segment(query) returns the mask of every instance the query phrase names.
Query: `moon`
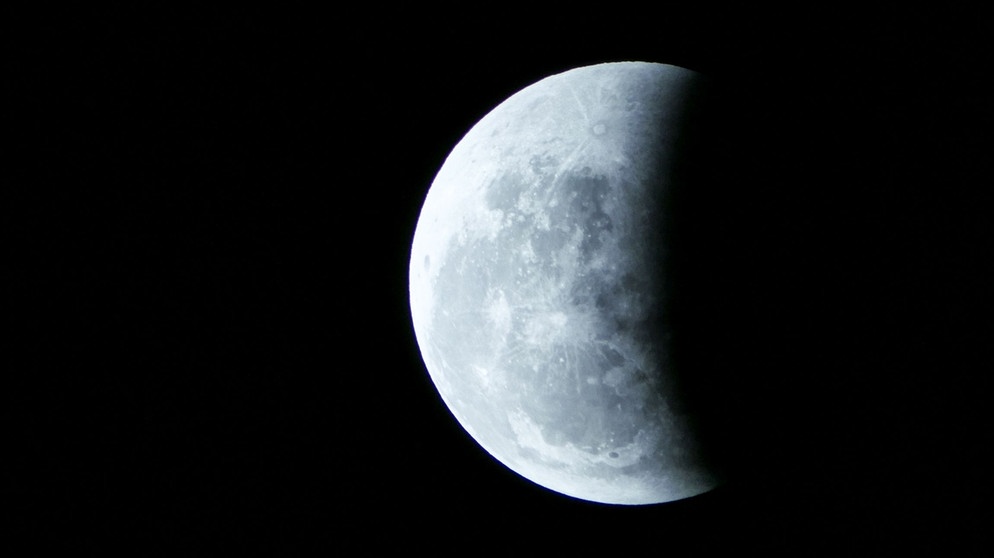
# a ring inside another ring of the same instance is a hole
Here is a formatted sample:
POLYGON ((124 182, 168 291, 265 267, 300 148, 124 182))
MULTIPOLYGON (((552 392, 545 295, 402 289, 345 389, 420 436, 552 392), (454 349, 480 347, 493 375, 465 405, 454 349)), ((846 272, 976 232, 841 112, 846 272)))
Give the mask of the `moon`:
POLYGON ((697 73, 680 67, 649 62, 617 62, 581 67, 547 77, 509 97, 478 122, 452 150, 430 186, 418 220, 411 249, 409 291, 411 317, 425 366, 442 399, 463 428, 494 458, 532 482, 568 496, 601 503, 635 505, 673 501, 704 493, 718 485, 684 406, 669 353, 664 287, 666 282, 664 216, 667 179, 679 138, 676 128, 697 73))

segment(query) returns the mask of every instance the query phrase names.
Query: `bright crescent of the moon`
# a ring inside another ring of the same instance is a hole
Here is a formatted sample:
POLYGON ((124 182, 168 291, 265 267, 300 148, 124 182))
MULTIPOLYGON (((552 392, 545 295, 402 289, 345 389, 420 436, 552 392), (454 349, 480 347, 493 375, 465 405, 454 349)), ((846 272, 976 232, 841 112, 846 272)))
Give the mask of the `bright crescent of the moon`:
POLYGON ((412 244, 409 281, 412 321, 426 367, 445 404, 470 435, 498 461, 539 485, 576 498, 612 504, 650 504, 686 498, 712 489, 717 481, 703 460, 688 420, 675 410, 665 330, 658 325, 663 308, 657 284, 666 277, 658 262, 666 241, 659 236, 659 202, 675 140, 673 131, 696 73, 678 67, 641 61, 587 66, 548 77, 516 93, 485 116, 456 145, 437 174, 425 199, 412 244))

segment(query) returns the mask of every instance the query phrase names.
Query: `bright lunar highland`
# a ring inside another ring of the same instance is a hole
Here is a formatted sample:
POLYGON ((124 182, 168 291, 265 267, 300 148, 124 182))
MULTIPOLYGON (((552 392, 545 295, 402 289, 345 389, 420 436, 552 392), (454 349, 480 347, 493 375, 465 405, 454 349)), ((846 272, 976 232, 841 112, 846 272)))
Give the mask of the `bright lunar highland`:
POLYGON ((410 303, 415 333, 428 371, 441 396, 457 420, 484 449, 510 469, 546 488, 581 499, 612 504, 652 504, 690 497, 712 489, 717 481, 703 458, 689 418, 678 410, 680 398, 669 353, 664 291, 666 238, 661 223, 669 169, 679 140, 678 123, 696 74, 686 69, 656 63, 620 62, 582 67, 548 77, 511 96, 479 121, 451 151, 430 187, 414 234, 409 271, 410 303))

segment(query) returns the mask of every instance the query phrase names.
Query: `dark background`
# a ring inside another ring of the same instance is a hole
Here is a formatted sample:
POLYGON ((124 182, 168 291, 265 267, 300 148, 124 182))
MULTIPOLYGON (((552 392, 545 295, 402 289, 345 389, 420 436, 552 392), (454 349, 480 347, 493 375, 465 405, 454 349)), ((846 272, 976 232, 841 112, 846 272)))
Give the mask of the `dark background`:
POLYGON ((3 455, 0 479, 5 540, 79 549, 121 544, 145 555, 221 555, 249 551, 385 549, 459 553, 553 549, 622 553, 644 548, 678 555, 752 551, 857 554, 896 548, 975 550, 990 547, 989 470, 981 458, 989 443, 981 413, 989 396, 988 259, 991 172, 990 17, 944 10, 738 9, 611 6, 611 15, 569 16, 551 9, 466 6, 457 12, 383 6, 322 12, 77 10, 30 18, 10 14, 4 42, 0 125, 7 140, 0 177, 5 282, 2 405, 3 455), (656 61, 696 69, 711 80, 685 170, 690 185, 674 206, 683 318, 679 350, 706 397, 706 424, 730 477, 723 487, 694 499, 649 507, 615 507, 574 500, 533 485, 495 462, 464 433, 438 398, 419 356, 407 307, 407 258, 420 205, 438 167, 465 131, 504 98, 543 77, 581 65, 620 60, 656 61))

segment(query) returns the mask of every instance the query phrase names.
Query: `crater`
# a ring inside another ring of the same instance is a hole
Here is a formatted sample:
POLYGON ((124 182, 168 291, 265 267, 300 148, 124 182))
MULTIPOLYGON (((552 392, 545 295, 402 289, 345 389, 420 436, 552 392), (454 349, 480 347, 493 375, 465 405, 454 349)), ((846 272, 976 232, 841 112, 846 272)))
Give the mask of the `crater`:
POLYGON ((596 123, 591 129, 594 135, 603 135, 606 131, 606 125, 603 123, 596 123))
POLYGON ((618 458, 619 456, 620 455, 616 452, 612 451, 613 452, 609 452, 608 456, 612 458, 618 458))

